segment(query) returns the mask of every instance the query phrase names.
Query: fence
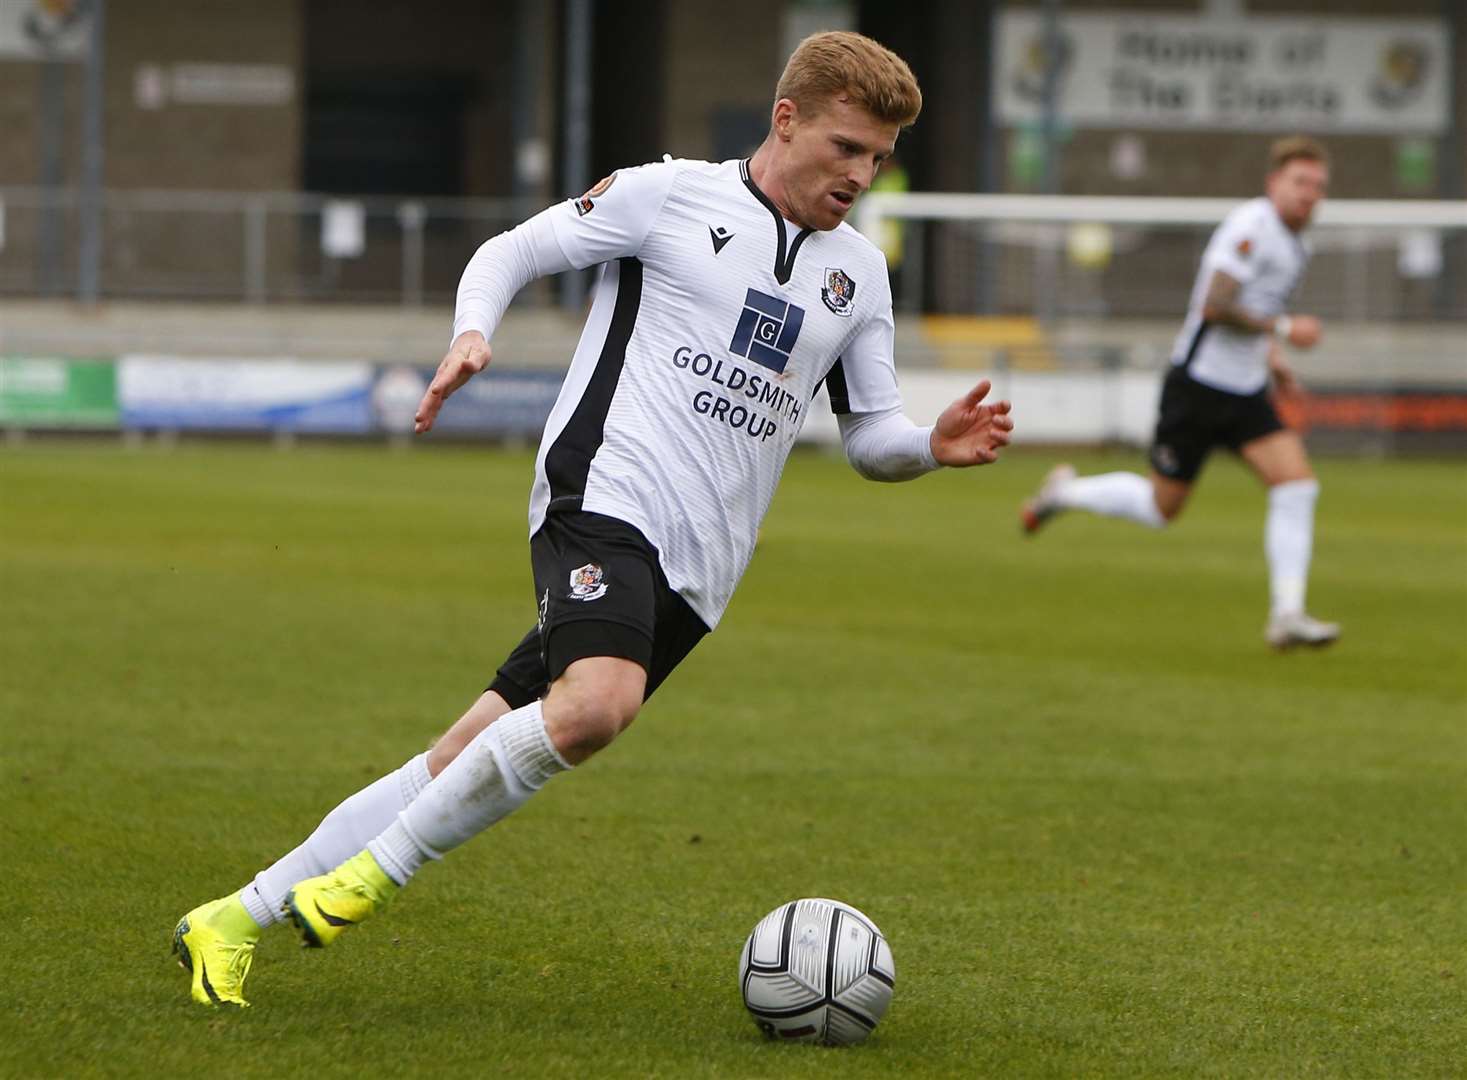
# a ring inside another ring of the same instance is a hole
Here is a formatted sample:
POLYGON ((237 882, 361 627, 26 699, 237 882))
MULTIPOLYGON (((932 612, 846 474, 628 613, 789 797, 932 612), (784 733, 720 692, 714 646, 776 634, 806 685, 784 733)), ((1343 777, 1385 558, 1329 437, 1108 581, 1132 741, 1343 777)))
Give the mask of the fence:
MULTIPOLYGON (((540 203, 514 199, 388 198, 336 199, 322 195, 284 192, 248 193, 150 190, 107 190, 102 205, 103 262, 99 292, 102 297, 231 300, 250 302, 386 302, 410 305, 451 302, 463 265, 481 242, 542 208, 540 203)), ((79 195, 74 189, 0 188, 0 295, 69 296, 77 294, 79 195)))

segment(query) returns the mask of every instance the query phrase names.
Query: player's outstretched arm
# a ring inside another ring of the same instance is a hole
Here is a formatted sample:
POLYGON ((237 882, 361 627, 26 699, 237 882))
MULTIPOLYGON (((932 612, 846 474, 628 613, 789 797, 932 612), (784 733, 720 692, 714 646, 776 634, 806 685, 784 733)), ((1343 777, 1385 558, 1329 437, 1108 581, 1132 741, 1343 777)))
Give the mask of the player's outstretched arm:
POLYGON ((930 436, 932 455, 939 464, 952 467, 964 467, 991 463, 997 460, 1000 450, 1009 443, 1013 422, 1010 416, 1011 403, 1005 400, 989 403, 983 403, 992 386, 987 379, 980 381, 970 392, 947 407, 937 419, 930 436))
POLYGON ((422 434, 431 430, 444 401, 472 377, 487 367, 491 357, 491 349, 481 332, 469 329, 458 336, 440 364, 434 377, 419 404, 415 416, 415 433, 422 434))

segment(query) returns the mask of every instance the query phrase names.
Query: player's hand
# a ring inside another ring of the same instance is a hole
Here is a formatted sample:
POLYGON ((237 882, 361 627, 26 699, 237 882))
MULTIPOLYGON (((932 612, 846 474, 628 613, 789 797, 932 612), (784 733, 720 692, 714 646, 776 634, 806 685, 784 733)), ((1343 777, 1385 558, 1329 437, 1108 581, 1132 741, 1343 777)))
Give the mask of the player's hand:
POLYGON ((1322 326, 1320 321, 1317 317, 1309 315, 1296 315, 1291 317, 1289 331, 1287 340, 1293 347, 1302 349, 1311 347, 1318 343, 1322 335, 1322 326))
POLYGON ((999 450, 1009 444, 1013 423, 1009 415, 1012 406, 1006 399, 985 405, 983 401, 991 388, 991 383, 986 379, 979 382, 968 394, 949 405, 937 419, 930 438, 933 456, 941 465, 963 467, 991 463, 997 459, 999 450))
POLYGON ((1280 349, 1275 345, 1270 350, 1268 362, 1273 379, 1276 394, 1282 399, 1297 399, 1304 397, 1304 390, 1293 370, 1283 357, 1280 349))
POLYGON ((431 430, 444 401, 474 375, 484 370, 491 358, 491 349, 481 333, 470 329, 459 335, 440 364, 415 413, 415 433, 422 434, 431 430))

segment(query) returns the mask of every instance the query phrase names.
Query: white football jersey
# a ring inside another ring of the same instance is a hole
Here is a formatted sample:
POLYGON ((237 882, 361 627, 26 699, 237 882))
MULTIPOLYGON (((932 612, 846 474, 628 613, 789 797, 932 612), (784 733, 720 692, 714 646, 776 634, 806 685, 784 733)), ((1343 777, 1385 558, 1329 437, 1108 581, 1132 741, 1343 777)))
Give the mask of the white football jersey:
POLYGON ((556 239, 569 263, 578 268, 604 264, 580 342, 540 444, 529 512, 532 535, 553 506, 575 506, 626 521, 639 529, 657 550, 669 584, 711 628, 716 625, 749 561, 759 525, 817 389, 824 379, 837 411, 869 412, 900 407, 892 354, 894 332, 887 269, 882 253, 846 223, 828 232, 808 231, 786 220, 752 181, 745 161, 671 161, 621 170, 586 194, 549 211, 556 239))
POLYGON ((1172 364, 1184 366, 1193 379, 1219 390, 1245 395, 1256 393, 1267 385, 1270 335, 1206 322, 1201 312, 1213 273, 1219 269, 1239 282, 1238 304, 1251 314, 1265 319, 1283 313, 1307 266, 1310 252, 1303 239, 1283 223, 1270 199, 1260 196, 1236 207, 1215 230, 1204 253, 1191 296, 1188 314, 1173 349, 1172 364))

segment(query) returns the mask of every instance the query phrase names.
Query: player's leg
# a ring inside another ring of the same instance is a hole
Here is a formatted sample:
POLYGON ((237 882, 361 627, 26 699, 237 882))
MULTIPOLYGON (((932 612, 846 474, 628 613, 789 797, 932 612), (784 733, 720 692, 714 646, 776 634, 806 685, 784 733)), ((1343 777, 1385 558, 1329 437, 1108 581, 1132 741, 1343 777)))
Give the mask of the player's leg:
POLYGON ((1061 511, 1077 510, 1124 519, 1153 528, 1161 528, 1181 513, 1212 444, 1210 425, 1196 387, 1179 368, 1171 373, 1164 383, 1158 421, 1150 454, 1151 476, 1125 471, 1078 477, 1073 467, 1063 463, 1051 470, 1037 494, 1023 505, 1020 519, 1025 532, 1032 534, 1061 511))
POLYGON ((1305 611, 1308 575, 1312 556, 1315 509, 1319 488, 1302 439, 1296 432, 1280 427, 1243 442, 1237 451, 1268 489, 1268 507, 1265 530, 1265 546, 1270 578, 1270 613, 1265 635, 1269 644, 1282 650, 1297 645, 1325 646, 1339 637, 1340 626, 1312 618, 1305 611))
POLYGON ((243 987, 261 930, 282 919, 284 898, 295 883, 324 873, 355 853, 394 822, 397 816, 473 738, 511 709, 511 702, 522 703, 536 698, 545 681, 536 630, 532 630, 501 667, 493 684, 426 753, 417 755, 402 766, 347 798, 326 816, 303 843, 262 871, 244 888, 191 910, 175 928, 172 948, 192 977, 191 996, 203 1005, 229 1003, 244 1006, 243 987))
POLYGON ((551 778, 608 745, 633 719, 646 696, 653 651, 660 572, 651 546, 630 526, 592 514, 553 514, 531 543, 537 587, 541 594, 545 664, 551 680, 547 697, 513 709, 473 739, 397 819, 357 855, 332 872, 297 884, 286 902, 308 945, 327 945, 349 927, 379 910, 427 861, 437 859, 514 811, 551 778))

